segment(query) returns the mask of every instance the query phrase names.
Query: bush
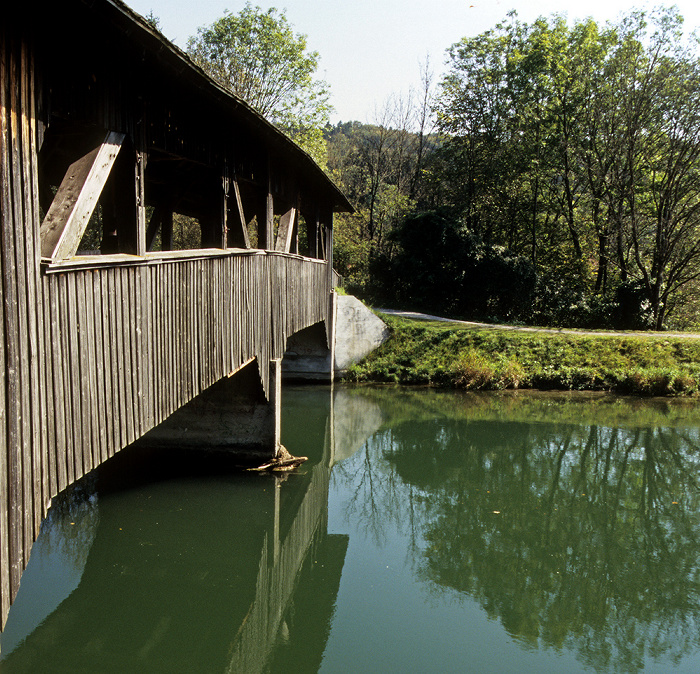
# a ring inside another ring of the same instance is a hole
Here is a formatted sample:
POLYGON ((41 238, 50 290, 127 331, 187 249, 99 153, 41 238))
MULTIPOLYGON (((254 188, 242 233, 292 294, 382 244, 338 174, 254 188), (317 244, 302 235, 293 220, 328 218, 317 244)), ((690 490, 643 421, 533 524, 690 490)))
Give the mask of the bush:
POLYGON ((398 250, 394 255, 379 255, 370 261, 370 273, 375 283, 373 300, 449 316, 475 319, 516 320, 528 316, 534 295, 536 277, 533 265, 524 257, 515 255, 503 247, 489 246, 445 211, 431 211, 407 216, 392 234, 392 240, 398 250))

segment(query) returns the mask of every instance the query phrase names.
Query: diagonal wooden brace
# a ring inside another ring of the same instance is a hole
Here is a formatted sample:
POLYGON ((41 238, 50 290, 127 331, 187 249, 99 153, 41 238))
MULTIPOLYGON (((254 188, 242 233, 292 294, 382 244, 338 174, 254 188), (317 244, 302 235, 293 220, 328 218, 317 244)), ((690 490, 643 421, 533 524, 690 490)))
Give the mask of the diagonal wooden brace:
POLYGON ((293 205, 288 211, 281 216, 277 234, 275 249, 282 252, 290 252, 296 217, 296 209, 293 205))
POLYGON ((109 132, 103 143, 70 165, 63 179, 40 228, 42 257, 55 260, 68 258, 74 256, 126 136, 117 132, 109 132))

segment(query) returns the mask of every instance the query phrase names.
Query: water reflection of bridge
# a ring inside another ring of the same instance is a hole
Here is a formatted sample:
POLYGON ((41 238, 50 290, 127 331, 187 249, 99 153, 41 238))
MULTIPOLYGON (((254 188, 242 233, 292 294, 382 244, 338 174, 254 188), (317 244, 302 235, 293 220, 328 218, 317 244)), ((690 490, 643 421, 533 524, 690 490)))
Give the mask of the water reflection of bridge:
MULTIPOLYGON (((89 500, 90 487, 79 504, 57 503, 56 508, 65 507, 64 535, 73 535, 72 521, 83 530, 82 577, 74 590, 27 634, 18 634, 12 620, 16 609, 24 610, 22 590, 42 580, 30 565, 4 635, 12 639, 1 665, 14 672, 38 672, 50 661, 57 671, 69 671, 76 661, 87 671, 204 671, 261 672, 270 663, 278 637, 293 645, 284 658, 320 663, 328 630, 317 625, 330 622, 348 542, 346 536, 327 534, 327 504, 330 473, 334 460, 349 453, 339 446, 358 448, 381 421, 371 403, 363 415, 347 415, 347 408, 362 403, 341 391, 315 388, 296 391, 284 408, 287 415, 305 419, 303 430, 284 436, 289 448, 311 455, 304 471, 287 477, 227 474, 218 459, 203 491, 181 478, 197 470, 209 471, 198 456, 170 454, 172 488, 162 476, 153 476, 148 465, 161 463, 159 455, 134 449, 118 456, 98 472, 98 499, 89 500), (334 433, 333 416, 361 420, 358 426, 338 424, 339 434, 334 433), (307 602, 314 603, 308 619, 316 624, 310 629, 304 607, 307 602), (299 638, 299 631, 314 629, 314 638, 299 638), (164 489, 176 491, 171 501, 161 499, 164 489)), ((44 547, 39 538, 37 560, 44 547)))

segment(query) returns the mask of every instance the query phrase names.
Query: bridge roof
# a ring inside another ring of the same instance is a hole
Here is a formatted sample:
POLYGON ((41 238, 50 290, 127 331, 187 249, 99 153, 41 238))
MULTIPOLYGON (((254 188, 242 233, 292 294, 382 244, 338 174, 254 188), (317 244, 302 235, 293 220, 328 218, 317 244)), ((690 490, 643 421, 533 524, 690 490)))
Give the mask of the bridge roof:
MULTIPOLYGON (((95 23, 95 30, 99 31, 99 22, 106 20, 120 31, 126 41, 139 46, 169 75, 188 84, 188 96, 193 90, 201 95, 203 105, 216 107, 220 111, 250 129, 278 155, 294 166, 296 177, 316 189, 336 212, 354 212, 353 208, 346 197, 330 178, 302 148, 233 92, 217 82, 196 65, 190 57, 121 0, 64 0, 54 5, 55 18, 61 15, 70 3, 83 12, 87 24, 95 23)), ((51 10, 38 9, 38 13, 48 17, 47 24, 52 24, 51 10)), ((46 30, 53 31, 52 25, 47 25, 46 30)), ((37 18, 33 17, 32 22, 36 27, 37 18)), ((34 3, 26 3, 27 9, 34 3)))

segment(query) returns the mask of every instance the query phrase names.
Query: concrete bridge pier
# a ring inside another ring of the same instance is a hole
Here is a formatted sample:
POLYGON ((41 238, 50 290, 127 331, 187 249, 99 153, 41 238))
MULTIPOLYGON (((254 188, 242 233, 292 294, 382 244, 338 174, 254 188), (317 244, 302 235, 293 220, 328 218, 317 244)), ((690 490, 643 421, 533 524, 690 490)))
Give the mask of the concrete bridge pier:
POLYGON ((211 451, 227 451, 239 453, 242 459, 253 461, 268 460, 276 456, 280 448, 281 428, 281 359, 270 360, 269 397, 265 395, 259 373, 257 360, 252 360, 235 372, 217 382, 170 416, 165 421, 145 435, 137 444, 144 446, 157 447, 173 446, 211 451))

